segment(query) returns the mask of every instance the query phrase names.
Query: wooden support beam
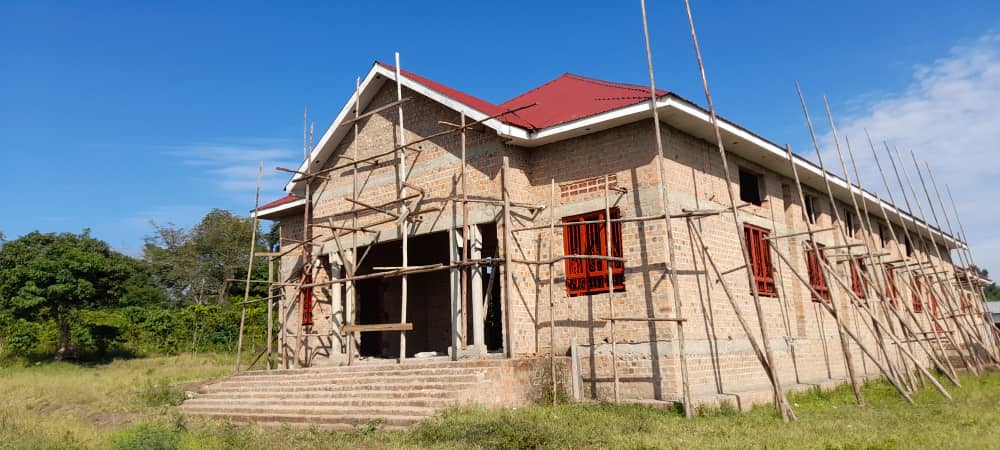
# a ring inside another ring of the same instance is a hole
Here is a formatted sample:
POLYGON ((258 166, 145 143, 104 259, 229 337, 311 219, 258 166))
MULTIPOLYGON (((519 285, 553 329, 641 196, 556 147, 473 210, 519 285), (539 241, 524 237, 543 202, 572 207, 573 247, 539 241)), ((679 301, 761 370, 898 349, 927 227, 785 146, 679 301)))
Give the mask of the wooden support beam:
POLYGON ((685 322, 689 320, 685 318, 672 318, 650 317, 601 317, 597 320, 604 321, 624 321, 647 322, 685 322))
POLYGON ((763 240, 775 240, 788 238, 800 236, 805 235, 811 235, 817 233, 828 231, 835 230, 835 227, 820 228, 822 229, 809 230, 801 232, 789 233, 789 234, 767 237, 763 240))
POLYGON ((413 331, 413 323, 406 323, 396 323, 374 324, 365 324, 345 325, 341 327, 343 332, 348 333, 378 332, 387 331, 413 331))

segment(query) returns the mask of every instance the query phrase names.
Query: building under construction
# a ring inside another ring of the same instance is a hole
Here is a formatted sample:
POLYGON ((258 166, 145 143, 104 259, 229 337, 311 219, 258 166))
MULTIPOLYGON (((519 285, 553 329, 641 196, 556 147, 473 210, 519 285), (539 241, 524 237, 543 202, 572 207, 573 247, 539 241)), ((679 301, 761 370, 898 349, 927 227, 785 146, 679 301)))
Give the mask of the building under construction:
POLYGON ((536 400, 553 388, 578 401, 681 402, 690 415, 693 405, 731 401, 741 406, 774 400, 786 421, 795 419, 783 396, 786 390, 851 381, 856 387, 867 377, 883 376, 905 397, 925 383, 949 395, 929 371, 941 372, 957 386, 957 369, 977 373, 996 363, 997 335, 986 316, 980 282, 952 205, 925 166, 872 138, 852 148, 836 136, 834 117, 826 115, 835 139, 835 160, 814 163, 672 92, 566 74, 497 105, 399 68, 396 64, 374 63, 299 168, 279 168, 291 174, 284 198, 256 208, 256 217, 280 223, 282 249, 266 255, 273 267, 269 313, 278 326, 268 334, 265 363, 221 383, 187 404, 186 410, 264 422, 300 421, 338 425, 382 416, 388 425, 406 425, 444 405, 463 402, 510 406, 536 400), (854 154, 863 151, 874 155, 882 179, 859 180, 854 154), (241 391, 271 392, 272 407, 240 409, 241 391))

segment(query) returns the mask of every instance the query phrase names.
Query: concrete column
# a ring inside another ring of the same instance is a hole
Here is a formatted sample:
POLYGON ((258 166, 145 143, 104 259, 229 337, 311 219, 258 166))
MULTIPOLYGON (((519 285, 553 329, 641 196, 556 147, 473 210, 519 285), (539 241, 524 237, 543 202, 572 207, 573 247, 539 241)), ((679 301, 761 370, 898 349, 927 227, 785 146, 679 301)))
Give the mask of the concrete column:
MULTIPOLYGON (((485 321, 483 303, 484 299, 483 286, 483 267, 479 266, 470 271, 470 280, 469 295, 471 304, 473 327, 473 347, 478 355, 486 355, 486 348, 484 326, 485 321)), ((469 258, 473 260, 482 258, 483 239, 478 225, 473 225, 469 227, 470 231, 469 247, 469 258)))

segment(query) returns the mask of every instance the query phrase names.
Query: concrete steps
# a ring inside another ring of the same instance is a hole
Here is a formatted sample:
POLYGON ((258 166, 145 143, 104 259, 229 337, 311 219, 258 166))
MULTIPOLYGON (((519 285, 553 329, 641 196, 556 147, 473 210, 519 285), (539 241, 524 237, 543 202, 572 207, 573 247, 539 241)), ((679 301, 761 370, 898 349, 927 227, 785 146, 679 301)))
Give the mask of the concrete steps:
POLYGON ((534 360, 487 360, 412 362, 401 364, 372 364, 336 367, 246 372, 200 387, 198 392, 180 407, 185 414, 227 419, 237 422, 269 425, 316 426, 337 429, 352 429, 369 424, 370 419, 378 419, 380 428, 391 429, 407 427, 451 405, 467 403, 477 403, 489 406, 506 406, 523 401, 516 395, 495 399, 499 388, 505 393, 508 385, 513 392, 519 389, 519 384, 538 377, 531 375, 537 364, 534 360))

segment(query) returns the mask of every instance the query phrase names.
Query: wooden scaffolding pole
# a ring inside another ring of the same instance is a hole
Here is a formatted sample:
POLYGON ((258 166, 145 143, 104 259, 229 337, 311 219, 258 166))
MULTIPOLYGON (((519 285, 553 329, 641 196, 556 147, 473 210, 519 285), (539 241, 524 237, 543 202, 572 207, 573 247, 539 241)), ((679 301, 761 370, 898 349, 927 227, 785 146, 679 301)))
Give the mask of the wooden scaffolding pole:
MULTIPOLYGON (((664 243, 669 265, 667 269, 670 278, 672 301, 676 309, 680 310, 681 300, 677 270, 676 255, 673 247, 674 239, 671 222, 669 190, 667 186, 667 177, 665 173, 665 156, 663 148, 657 104, 657 95, 646 11, 645 0, 640 0, 641 7, 644 38, 650 86, 650 104, 653 114, 653 126, 656 143, 656 162, 658 182, 660 186, 660 199, 666 236, 664 243)), ((691 418, 693 414, 693 408, 688 381, 688 371, 686 355, 684 328, 683 322, 676 322, 677 326, 678 349, 682 381, 682 398, 686 417, 691 418)), ((618 389, 617 366, 615 362, 615 394, 617 403, 619 394, 618 389)), ((605 196, 607 196, 607 183, 605 183, 605 196)), ((611 324, 613 332, 615 324, 613 320, 611 324)), ((680 315, 679 311, 675 311, 674 316, 680 315)), ((606 210, 606 221, 610 219, 606 210)), ((615 317, 612 310, 611 316, 615 317)))
MULTIPOLYGON (((397 138, 398 142, 397 159, 398 163, 397 167, 399 183, 398 198, 401 199, 407 197, 407 188, 406 141, 402 100, 402 91, 400 61, 399 53, 395 52, 395 70, 397 101, 401 103, 397 106, 398 118, 398 131, 397 138)), ((407 220, 409 212, 406 202, 400 202, 399 223, 398 227, 402 244, 402 266, 404 270, 408 267, 408 240, 409 228, 407 220)), ((407 319, 408 297, 408 277, 404 271, 401 278, 401 312, 400 323, 406 323, 407 319)), ((399 362, 402 363, 406 357, 406 333, 401 331, 399 339, 400 344, 399 362)))
POLYGON ((267 334, 267 342, 266 347, 267 355, 266 366, 268 370, 273 369, 273 321, 273 308, 276 296, 275 296, 272 284, 274 281, 274 269, 275 259, 268 257, 268 287, 267 292, 268 296, 267 305, 267 322, 266 326, 267 334))
MULTIPOLYGON (((550 263, 547 268, 548 282, 549 317, 550 339, 550 374, 552 385, 552 400, 554 406, 557 402, 557 388, 555 364, 555 312, 554 291, 553 287, 554 281, 554 263, 550 263)), ((548 204, 549 210, 549 226, 546 250, 546 258, 551 259, 555 256, 553 250, 555 231, 555 180, 551 178, 548 204)))
MULTIPOLYGON (((903 300, 903 291, 899 289, 900 283, 913 291, 913 297, 918 298, 923 295, 913 283, 908 271, 901 271, 899 267, 894 267, 893 271, 900 272, 898 277, 893 277, 896 283, 892 286, 894 298, 899 301, 903 311, 907 314, 906 318, 900 315, 897 309, 891 305, 889 309, 898 320, 901 328, 908 333, 913 334, 913 330, 907 325, 907 319, 921 333, 927 333, 924 326, 915 314, 912 308, 912 302, 903 300)), ((882 217, 889 224, 888 228, 897 253, 903 257, 903 261, 909 258, 903 244, 903 240, 899 239, 885 206, 881 201, 881 197, 876 194, 882 217)), ((884 187, 890 198, 890 203, 896 204, 893 194, 874 145, 866 129, 866 136, 884 187)), ((902 226, 905 241, 910 241, 909 233, 900 209, 896 207, 896 219, 902 226)), ((923 342, 917 342, 933 362, 940 367, 945 367, 932 350, 927 348, 923 342)), ((946 368, 941 371, 947 374, 952 382, 958 382, 946 368)), ((912 353, 914 342, 910 339, 907 343, 912 353)), ((904 268, 913 264, 907 263, 902 266, 904 268)), ((923 384, 923 377, 916 380, 923 384)), ((889 278, 887 267, 885 276, 889 278)), ((923 264, 918 262, 917 265, 923 264)))
MULTIPOLYGON (((992 318, 986 306, 987 298, 984 288, 981 284, 976 283, 977 288, 973 289, 978 294, 980 301, 978 306, 989 333, 993 338, 993 351, 994 355, 1000 356, 1000 331, 992 323, 992 318)), ((951 192, 950 187, 946 185, 946 190, 955 216, 958 229, 961 234, 961 238, 965 245, 965 251, 968 261, 967 271, 975 270, 978 272, 979 268, 975 261, 970 245, 955 202, 951 192)), ((970 286, 974 281, 969 280, 970 286)), ((967 274, 967 280, 969 275, 967 274)))
MULTIPOLYGON (((348 327, 356 324, 357 297, 357 285, 352 281, 345 284, 346 297, 343 323, 348 327)), ((353 140, 351 144, 352 154, 352 160, 356 162, 359 158, 360 110, 360 77, 356 78, 353 128, 353 140)), ((357 266, 357 250, 358 242, 357 238, 358 224, 358 212, 352 208, 351 219, 351 250, 349 258, 353 276, 353 271, 357 266)), ((344 332, 346 339, 347 364, 352 366, 355 353, 360 344, 358 334, 354 332, 344 332)), ((358 184, 358 165, 351 166, 352 199, 357 200, 359 195, 358 184)), ((338 230, 332 230, 332 233, 337 234, 338 230)))
MULTIPOLYGON (((741 248, 741 252, 748 277, 751 292, 760 330, 770 379, 774 392, 775 403, 784 421, 790 422, 795 420, 795 416, 790 407, 782 387, 775 363, 776 361, 772 352, 762 306, 745 236, 739 222, 731 175, 728 164, 728 156, 722 139, 717 117, 711 95, 697 37, 689 0, 684 1, 702 83, 720 157, 725 178, 726 190, 730 208, 732 208, 732 222, 741 248)), ((672 274, 677 268, 673 265, 670 269, 672 274)), ((654 111, 656 110, 654 101, 654 111)))
MULTIPOLYGON (((854 213, 859 219, 862 231, 862 239, 865 249, 865 256, 873 273, 877 271, 882 267, 878 260, 874 257, 875 251, 873 244, 869 239, 872 235, 869 225, 867 211, 863 215, 854 192, 854 186, 839 141, 836 125, 826 97, 823 97, 824 106, 835 141, 835 147, 848 189, 854 213)), ((851 255, 851 250, 847 249, 850 257, 847 261, 850 270, 864 280, 860 283, 863 290, 870 285, 875 285, 875 293, 882 306, 886 305, 887 301, 884 295, 885 291, 880 282, 881 278, 876 276, 874 283, 869 278, 869 274, 864 271, 858 260, 851 255)), ((895 375, 894 368, 889 357, 889 352, 885 345, 882 332, 891 332, 889 329, 882 330, 874 320, 875 315, 873 311, 868 311, 873 317, 872 325, 874 338, 886 360, 887 368, 895 375)), ((842 227, 838 227, 845 242, 847 242, 847 233, 842 227)), ((866 301, 860 303, 858 307, 868 309, 872 306, 866 301)), ((845 141, 850 152, 850 142, 845 136, 845 141)), ((855 178, 858 182, 858 188, 861 189, 860 179, 855 178)), ((857 312, 857 307, 852 310, 857 312)), ((832 199, 832 192, 829 193, 832 199)))
MULTIPOLYGON (((882 280, 876 288, 881 300, 880 304, 883 316, 888 324, 888 333, 896 335, 896 330, 893 318, 890 314, 890 310, 894 307, 892 298, 898 299, 900 291, 897 286, 895 278, 889 276, 887 265, 884 261, 876 261, 877 266, 869 265, 877 275, 875 280, 882 280)), ((910 363, 904 356, 901 349, 896 348, 896 355, 901 367, 901 374, 906 377, 900 377, 903 382, 907 383, 911 392, 916 389, 915 379, 910 368, 910 363)), ((863 193, 863 186, 857 164, 850 141, 845 138, 849 157, 857 184, 863 193)), ((875 228, 872 223, 870 212, 862 194, 861 204, 864 209, 864 217, 867 224, 867 236, 873 239, 875 228)), ((880 198, 878 203, 882 211, 883 217, 887 224, 896 246, 897 253, 899 253, 899 245, 887 214, 880 198)), ((913 344, 909 343, 909 351, 913 352, 913 344)))
MULTIPOLYGON (((965 295, 960 291, 961 287, 958 283, 958 273, 953 262, 951 262, 950 277, 944 277, 954 297, 951 307, 953 317, 957 322, 960 318, 964 325, 965 332, 968 337, 969 352, 972 359, 978 363, 980 372, 984 371, 986 362, 982 360, 981 354, 971 347, 973 343, 977 343, 985 349, 989 349, 992 339, 981 333, 980 322, 962 311, 962 305, 967 304, 965 295)), ((949 217, 929 165, 925 161, 925 165, 941 211, 947 226, 949 235, 956 241, 956 251, 962 264, 966 264, 960 248, 959 241, 955 234, 949 217)), ((920 179, 938 229, 943 229, 938 219, 926 185, 921 174, 920 179)), ((998 362, 995 355, 987 350, 986 354, 994 363, 998 362)))
MULTIPOLYGON (((851 249, 846 231, 843 228, 843 223, 840 216, 839 209, 830 184, 829 175, 825 168, 822 155, 804 97, 797 82, 796 87, 803 113, 805 117, 821 171, 835 221, 838 225, 839 231, 849 255, 851 254, 851 249)), ((841 343, 848 374, 851 382, 856 401, 860 405, 864 406, 864 401, 859 380, 856 375, 850 348, 842 324, 842 318, 838 312, 835 298, 831 298, 830 304, 833 308, 834 318, 837 323, 838 333, 841 343)), ((834 129, 833 139, 838 147, 839 140, 834 129)), ((850 307, 850 301, 845 307, 850 307)), ((822 262, 821 256, 818 260, 822 262)))
MULTIPOLYGON (((979 334, 974 332, 976 327, 967 321, 967 316, 960 315, 959 305, 962 300, 957 292, 953 289, 953 285, 947 277, 941 277, 942 273, 952 273, 943 265, 944 259, 933 233, 929 230, 928 234, 937 259, 937 273, 933 275, 938 281, 937 286, 944 294, 942 299, 947 312, 951 317, 951 323, 964 340, 968 346, 968 360, 963 354, 960 344, 953 341, 956 352, 961 356, 967 367, 973 374, 977 374, 983 370, 983 366, 971 344, 977 342, 985 347, 985 341, 981 340, 979 334)), ((925 182, 924 177, 915 156, 911 150, 911 156, 936 228, 941 231, 942 226, 938 218, 936 210, 925 182)), ((929 227, 929 223, 921 210, 925 222, 929 227)), ((949 323, 946 317, 945 324, 949 323)))
MULTIPOLYGON (((620 383, 618 370, 616 344, 616 320, 610 320, 610 336, 613 382, 614 399, 615 403, 620 403, 620 383)), ((606 173, 603 178, 604 196, 604 216, 605 240, 607 247, 607 252, 608 256, 614 257, 612 250, 613 248, 610 217, 609 184, 609 178, 606 173)), ((609 314, 611 318, 616 317, 614 305, 614 287, 613 262, 609 261, 605 263, 607 273, 609 314)))
MULTIPOLYGON (((901 157, 897 152, 895 159, 887 146, 886 150, 892 163, 907 209, 913 217, 913 221, 917 238, 917 242, 923 250, 926 261, 937 271, 937 264, 931 260, 931 253, 920 229, 920 221, 927 225, 927 221, 916 217, 915 212, 919 212, 921 217, 924 216, 921 204, 918 200, 911 180, 901 157), (909 197, 900 177, 900 171, 904 175, 910 188, 910 192, 913 196, 913 201, 918 208, 914 210, 909 202, 909 197)), ((923 293, 923 289, 927 290, 927 297, 921 298, 923 310, 927 312, 926 316, 929 318, 931 330, 935 336, 942 358, 950 369, 952 374, 957 378, 957 374, 947 355, 942 339, 942 330, 946 329, 941 324, 934 312, 932 305, 935 295, 932 287, 924 279, 923 283, 914 283, 917 292, 923 293)), ((963 355, 959 350, 958 354, 962 357, 963 362, 968 366, 963 355)), ((928 225, 926 232, 933 233, 928 225)))
MULTIPOLYGON (((947 369, 942 371, 948 374, 953 383, 958 383, 956 374, 948 359, 939 335, 936 330, 933 322, 926 324, 934 331, 927 331, 917 316, 915 308, 919 304, 922 308, 927 304, 924 291, 919 286, 909 270, 903 270, 901 276, 907 280, 906 284, 917 303, 903 302, 913 323, 919 328, 923 334, 933 334, 935 346, 937 351, 935 360, 943 360, 943 364, 947 369)), ((884 143, 886 152, 891 164, 907 210, 913 211, 894 160, 887 144, 884 143)), ((884 186, 890 197, 892 203, 897 204, 893 197, 892 190, 882 168, 878 153, 872 145, 873 155, 882 177, 884 186)), ((897 206, 896 213, 902 227, 905 243, 913 243, 912 239, 901 210, 897 206)), ((919 266, 930 262, 923 260, 918 254, 914 258, 919 266)), ((901 254, 907 258, 911 257, 909 248, 904 248, 901 254)), ((914 218, 913 223, 917 224, 914 218)))
POLYGON ((511 327, 510 321, 511 317, 509 313, 512 284, 512 255, 511 251, 512 231, 513 224, 511 220, 510 208, 509 177, 509 159, 506 155, 502 157, 501 180, 501 188, 503 224, 503 236, 502 241, 504 264, 503 297, 502 312, 504 353, 507 358, 513 357, 511 327))
POLYGON ((256 244, 256 234, 258 223, 257 210, 259 206, 260 190, 262 178, 263 163, 261 160, 259 167, 257 183, 256 188, 254 213, 252 221, 252 229, 245 288, 243 303, 241 310, 241 315, 238 338, 235 373, 240 373, 244 329, 246 317, 246 303, 249 297, 253 264, 255 258, 256 244))

